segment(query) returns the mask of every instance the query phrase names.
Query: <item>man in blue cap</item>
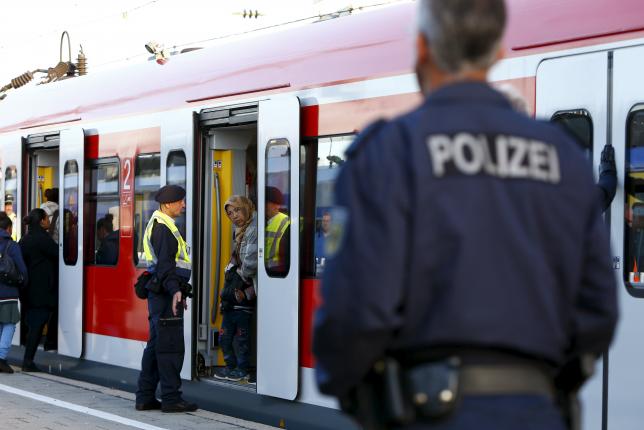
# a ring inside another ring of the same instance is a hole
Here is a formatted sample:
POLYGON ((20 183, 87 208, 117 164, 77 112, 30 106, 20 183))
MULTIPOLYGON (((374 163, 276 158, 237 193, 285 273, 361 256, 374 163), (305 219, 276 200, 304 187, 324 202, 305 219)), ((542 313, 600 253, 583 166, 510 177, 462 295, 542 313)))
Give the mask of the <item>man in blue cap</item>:
POLYGON ((594 360, 609 348, 617 320, 617 294, 607 235, 590 167, 578 145, 558 127, 531 119, 515 111, 504 97, 485 82, 490 68, 500 56, 506 12, 503 0, 419 0, 418 35, 416 41, 416 72, 425 100, 418 108, 396 119, 378 122, 364 131, 346 152, 347 159, 336 182, 334 221, 343 223, 331 231, 343 231, 336 254, 328 260, 322 284, 321 306, 316 315, 314 341, 317 381, 321 392, 339 397, 344 409, 363 420, 366 429, 387 428, 458 430, 483 429, 563 430, 566 421, 572 429, 574 411, 569 396, 583 383, 582 366, 568 365, 594 360))
POLYGON ((160 409, 164 412, 187 412, 194 411, 199 407, 182 399, 180 374, 183 363, 185 350, 183 332, 183 311, 186 307, 184 295, 186 291, 184 287, 191 278, 191 264, 188 247, 175 224, 175 219, 179 217, 185 208, 185 190, 178 185, 166 185, 157 192, 155 199, 160 205, 159 210, 155 211, 147 225, 144 236, 144 250, 149 272, 155 275, 148 284, 149 340, 144 351, 136 396, 136 410, 147 410, 160 409), (161 403, 155 398, 156 386, 161 382, 161 403))

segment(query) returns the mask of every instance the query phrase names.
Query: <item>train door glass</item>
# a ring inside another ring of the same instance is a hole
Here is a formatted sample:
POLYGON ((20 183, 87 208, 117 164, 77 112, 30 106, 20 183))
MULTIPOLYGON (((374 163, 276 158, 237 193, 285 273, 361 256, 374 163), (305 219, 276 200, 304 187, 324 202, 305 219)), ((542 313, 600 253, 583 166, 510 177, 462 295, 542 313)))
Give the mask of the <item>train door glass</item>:
POLYGON ((18 233, 20 230, 20 223, 16 215, 18 204, 18 178, 16 166, 10 166, 6 168, 5 175, 5 182, 4 187, 5 191, 4 210, 12 220, 13 228, 12 236, 16 241, 19 236, 18 233))
POLYGON ((624 265, 623 272, 624 282, 633 294, 638 297, 644 297, 644 106, 639 106, 632 111, 628 119, 628 125, 625 160, 626 172, 624 187, 625 204, 624 243, 624 265))
POLYGON ((551 119, 552 122, 558 124, 565 130, 574 137, 576 142, 580 145, 589 160, 593 160, 593 123, 589 112, 583 109, 569 111, 557 112, 551 119))
POLYGON ((86 191, 85 218, 88 222, 86 229, 86 241, 85 264, 92 264, 106 266, 113 266, 117 264, 119 255, 120 217, 119 184, 119 161, 115 158, 108 158, 104 159, 98 159, 86 168, 86 183, 89 187, 86 191))
POLYGON ((85 149, 85 132, 80 127, 61 131, 60 136, 59 159, 59 179, 58 183, 63 185, 63 213, 60 219, 59 228, 62 233, 58 248, 63 250, 63 257, 59 261, 59 312, 58 353, 77 358, 81 357, 83 352, 84 281, 83 274, 83 259, 78 257, 78 252, 83 250, 82 243, 78 239, 84 237, 84 221, 79 210, 84 209, 84 181, 78 176, 84 171, 85 149))
MULTIPOLYGON (((185 189, 186 189, 187 178, 186 167, 186 157, 184 151, 171 151, 168 155, 166 165, 166 184, 171 185, 178 185, 185 189)), ((181 233, 182 237, 186 237, 186 215, 185 212, 175 220, 175 224, 181 233)))
POLYGON ((290 256, 299 256, 300 207, 299 203, 300 127, 300 105, 297 97, 280 97, 260 102, 258 120, 258 255, 260 262, 258 270, 257 309, 257 393, 292 400, 297 397, 299 378, 299 266, 297 257, 294 262, 280 257, 280 247, 285 246, 283 254, 288 250, 290 256), (284 228, 291 228, 289 236, 284 228))

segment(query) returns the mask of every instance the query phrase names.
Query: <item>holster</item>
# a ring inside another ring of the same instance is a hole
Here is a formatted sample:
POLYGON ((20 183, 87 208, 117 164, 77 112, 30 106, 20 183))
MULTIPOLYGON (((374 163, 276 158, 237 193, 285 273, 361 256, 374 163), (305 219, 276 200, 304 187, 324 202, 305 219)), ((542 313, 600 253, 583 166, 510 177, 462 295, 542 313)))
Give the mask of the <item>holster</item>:
POLYGON ((555 379, 556 397, 556 401, 569 430, 581 430, 581 404, 578 397, 578 393, 583 384, 593 375, 596 358, 592 355, 583 355, 569 360, 559 371, 555 379))
POLYGON ((403 369, 396 359, 388 357, 376 363, 369 375, 344 399, 340 399, 343 411, 351 415, 361 423, 365 430, 377 430, 389 428, 393 426, 404 426, 410 424, 419 418, 435 421, 448 417, 456 408, 460 395, 459 384, 460 360, 453 358, 426 363, 403 369))

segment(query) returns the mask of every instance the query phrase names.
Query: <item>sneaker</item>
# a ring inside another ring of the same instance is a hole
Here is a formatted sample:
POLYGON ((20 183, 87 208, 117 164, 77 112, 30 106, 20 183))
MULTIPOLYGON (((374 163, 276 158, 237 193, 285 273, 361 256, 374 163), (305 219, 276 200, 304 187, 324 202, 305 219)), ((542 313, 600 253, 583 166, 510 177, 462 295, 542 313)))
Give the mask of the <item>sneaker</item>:
POLYGON ((14 373, 14 371, 11 366, 7 363, 6 359, 0 359, 0 372, 7 373, 14 373))
POLYGON ((136 403, 134 408, 138 411, 142 411, 157 410, 161 409, 162 405, 161 404, 157 399, 154 399, 150 401, 145 403, 136 403))
POLYGON ((183 400, 179 401, 179 402, 171 404, 162 404, 161 408, 162 412, 167 413, 172 413, 193 412, 198 409, 198 405, 195 403, 190 403, 183 400))
POLYGON ((218 379, 224 380, 228 380, 229 379, 229 375, 233 372, 233 370, 228 368, 229 367, 222 367, 224 368, 219 368, 215 370, 213 376, 218 379))
POLYGON ((247 380, 249 375, 247 374, 249 373, 241 369, 236 369, 232 371, 231 371, 228 376, 227 378, 228 380, 238 382, 238 381, 247 380))

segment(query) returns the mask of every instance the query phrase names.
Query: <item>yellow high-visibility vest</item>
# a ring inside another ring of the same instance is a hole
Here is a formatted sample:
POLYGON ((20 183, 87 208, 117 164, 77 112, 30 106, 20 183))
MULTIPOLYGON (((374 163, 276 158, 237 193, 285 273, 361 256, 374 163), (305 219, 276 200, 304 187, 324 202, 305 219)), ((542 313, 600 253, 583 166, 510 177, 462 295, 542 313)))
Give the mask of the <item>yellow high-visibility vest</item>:
MULTIPOLYGON (((175 258, 177 268, 189 271, 186 277, 190 278, 191 262, 188 252, 188 248, 187 244, 181 235, 172 218, 159 210, 155 210, 146 227, 143 241, 145 257, 149 268, 155 267, 158 262, 158 259, 152 245, 151 241, 152 229, 154 225, 154 220, 168 227, 178 242, 178 249, 175 258)), ((187 273, 180 273, 185 276, 187 273)))
POLYGON ((287 215, 280 212, 272 217, 266 227, 265 234, 265 261, 268 268, 272 268, 284 263, 279 261, 279 249, 281 241, 285 231, 290 224, 290 217, 287 215))

